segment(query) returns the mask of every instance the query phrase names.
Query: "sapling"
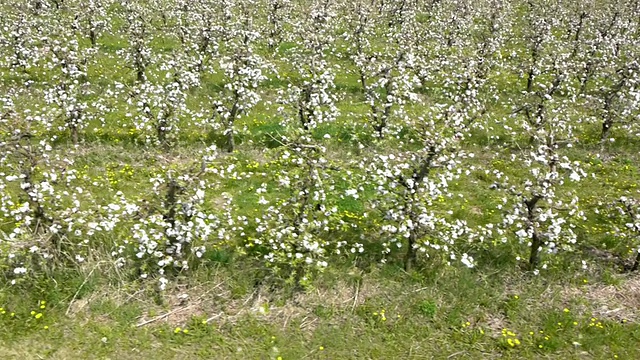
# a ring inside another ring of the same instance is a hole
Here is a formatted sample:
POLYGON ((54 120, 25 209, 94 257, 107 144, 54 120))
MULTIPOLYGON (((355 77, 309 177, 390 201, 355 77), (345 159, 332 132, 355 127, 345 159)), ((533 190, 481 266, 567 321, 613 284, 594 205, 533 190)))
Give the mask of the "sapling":
POLYGON ((218 45, 219 39, 217 35, 217 10, 210 2, 203 0, 197 1, 186 1, 181 3, 178 10, 182 14, 178 18, 178 28, 176 33, 180 41, 182 50, 185 56, 191 60, 192 66, 195 71, 200 74, 207 72, 214 72, 209 63, 218 56, 218 45))
POLYGON ((634 114, 638 108, 634 92, 637 87, 639 76, 637 58, 638 39, 636 34, 638 27, 637 19, 627 16, 631 4, 624 2, 581 5, 580 14, 569 29, 573 48, 571 59, 574 63, 573 74, 579 82, 578 95, 586 101, 586 105, 594 109, 595 120, 601 125, 600 138, 601 143, 609 139, 611 130, 617 122, 628 130, 633 123, 634 114))
POLYGON ((119 52, 123 55, 126 62, 135 73, 136 82, 143 83, 147 80, 147 69, 152 62, 152 51, 150 47, 150 43, 153 35, 151 25, 149 21, 150 17, 147 13, 148 9, 144 6, 128 2, 125 10, 126 28, 126 32, 129 42, 129 47, 119 52))
POLYGON ((107 14, 107 9, 111 4, 111 0, 90 0, 76 3, 73 10, 76 12, 73 22, 73 28, 83 36, 89 39, 92 47, 96 47, 98 44, 98 40, 104 31, 108 31, 111 23, 111 20, 107 14))
POLYGON ((623 219, 624 225, 621 229, 616 227, 615 232, 616 235, 626 239, 633 251, 636 255, 629 270, 633 272, 638 270, 640 266, 640 248, 638 248, 638 240, 640 240, 640 202, 636 199, 626 196, 622 196, 617 202, 615 206, 616 213, 615 216, 623 219))
POLYGON ((386 48, 381 51, 375 51, 372 43, 377 37, 376 31, 381 19, 364 0, 345 4, 344 11, 347 15, 347 28, 343 36, 348 44, 346 51, 356 68, 363 94, 370 109, 370 122, 376 136, 381 139, 389 130, 390 120, 395 113, 402 113, 405 103, 418 100, 414 90, 418 85, 418 79, 411 75, 412 55, 405 46, 408 41, 402 37, 410 37, 410 31, 401 31, 397 34, 391 31, 385 32, 386 48))
POLYGON ((626 120, 633 124, 633 117, 636 116, 640 106, 638 97, 634 91, 640 84, 640 64, 636 61, 629 61, 613 72, 607 80, 612 85, 601 87, 598 92, 601 104, 601 108, 602 128, 600 136, 601 143, 608 140, 612 129, 616 123, 620 123, 624 124, 626 120))
POLYGON ((295 31, 300 40, 300 45, 290 50, 285 58, 295 71, 297 75, 285 91, 279 91, 279 101, 283 106, 282 110, 288 109, 296 114, 287 114, 283 120, 285 124, 291 124, 295 127, 300 127, 306 131, 316 129, 320 124, 335 121, 339 113, 336 103, 338 98, 335 92, 335 80, 336 67, 327 60, 327 53, 331 51, 335 39, 330 26, 332 19, 337 15, 328 2, 317 4, 311 8, 308 17, 296 25, 295 31))
POLYGON ((166 151, 174 144, 179 131, 178 121, 182 113, 186 112, 186 102, 187 94, 184 87, 175 76, 169 74, 167 81, 159 84, 143 83, 135 88, 135 96, 128 101, 135 103, 137 110, 137 114, 134 118, 134 124, 137 130, 145 132, 145 142, 158 144, 166 151))
POLYGON ((255 254, 277 274, 286 274, 288 278, 302 285, 317 271, 321 271, 329 265, 329 257, 339 244, 328 236, 333 227, 333 218, 337 211, 334 200, 329 197, 329 193, 334 187, 334 178, 328 172, 336 170, 326 158, 326 148, 302 132, 294 139, 285 139, 282 146, 275 151, 276 159, 270 164, 279 186, 269 189, 265 183, 256 191, 260 196, 257 206, 261 209, 261 213, 255 220, 255 234, 247 233, 245 240, 246 251, 255 254), (265 195, 270 195, 269 200, 265 200, 265 195))
POLYGON ((37 21, 18 8, 17 13, 11 12, 6 14, 0 15, 7 25, 2 29, 0 29, 0 49, 2 56, 2 65, 20 73, 27 74, 31 68, 37 64, 41 54, 37 47, 38 39, 34 31, 37 26, 37 21))
POLYGON ((575 192, 567 189, 565 183, 582 181, 587 175, 580 162, 570 160, 563 152, 575 143, 574 125, 570 120, 570 114, 567 108, 570 104, 568 100, 553 102, 554 106, 553 110, 547 109, 547 101, 551 102, 551 91, 568 91, 572 88, 567 87, 560 89, 562 82, 555 77, 551 86, 547 87, 547 94, 538 96, 536 122, 532 123, 530 117, 519 118, 518 129, 533 140, 534 148, 526 148, 511 154, 511 162, 522 164, 528 169, 528 174, 512 179, 498 171, 498 191, 503 191, 502 204, 497 206, 503 213, 502 223, 498 224, 500 241, 505 242, 509 241, 506 231, 512 230, 518 243, 527 245, 529 249, 528 268, 537 272, 541 261, 540 255, 544 249, 549 253, 555 253, 562 250, 570 252, 577 241, 576 224, 579 220, 584 220, 584 214, 579 208, 579 198, 575 192))
POLYGON ((163 169, 150 179, 151 188, 150 193, 143 197, 127 197, 120 193, 120 198, 107 206, 108 210, 114 210, 120 224, 131 229, 131 238, 134 242, 126 241, 118 245, 113 253, 121 267, 127 267, 137 272, 141 278, 153 278, 158 280, 160 289, 164 290, 171 276, 188 271, 197 259, 201 258, 208 247, 214 247, 229 240, 230 232, 225 231, 227 225, 232 225, 231 216, 223 215, 233 210, 232 199, 226 196, 221 210, 213 208, 205 202, 216 192, 218 179, 223 173, 211 164, 216 157, 216 148, 212 146, 201 152, 195 160, 186 165, 163 169), (134 252, 132 257, 127 256, 127 249, 134 252))
POLYGON ((598 7, 591 3, 591 7, 587 5, 579 11, 577 23, 571 26, 573 47, 572 57, 575 58, 577 67, 576 72, 580 85, 579 90, 579 95, 587 95, 587 89, 595 76, 615 58, 611 51, 615 48, 610 46, 612 42, 619 40, 621 32, 622 20, 619 10, 606 5, 598 7))
POLYGON ((255 42, 261 36, 252 28, 250 13, 243 11, 240 18, 233 24, 228 24, 230 28, 219 63, 219 69, 224 75, 224 82, 223 89, 219 97, 213 101, 214 121, 218 121, 223 129, 226 140, 225 150, 230 153, 235 149, 235 122, 247 113, 262 100, 257 88, 267 77, 262 73, 268 66, 265 60, 254 52, 255 42))
POLYGON ((73 168, 72 151, 63 157, 55 152, 49 142, 33 129, 37 124, 33 119, 13 111, 8 114, 3 114, 0 126, 0 186, 2 192, 0 199, 0 216, 4 225, 0 235, 0 241, 7 256, 7 262, 16 266, 14 273, 18 275, 47 269, 54 265, 50 260, 63 261, 76 261, 83 248, 84 223, 87 216, 87 208, 92 202, 92 194, 83 188, 84 177, 73 168))
MULTIPOLYGON (((568 117, 571 102, 576 99, 575 89, 568 81, 571 69, 570 56, 572 52, 565 39, 553 36, 554 25, 548 17, 529 13, 529 20, 530 26, 539 25, 535 30, 531 29, 529 41, 531 56, 527 77, 526 90, 522 92, 523 97, 516 99, 513 108, 512 116, 518 116, 526 121, 521 123, 530 136, 529 141, 530 145, 535 145, 536 141, 542 144, 547 144, 548 128, 567 126, 571 123, 565 119, 556 124, 553 117, 557 117, 559 113, 568 117)), ((536 7, 529 2, 530 11, 536 11, 536 7)))
POLYGON ((291 0, 267 0, 267 30, 265 31, 267 34, 267 41, 269 49, 273 51, 280 45, 283 40, 285 33, 285 27, 290 19, 290 12, 292 9, 291 0))
POLYGON ((526 4, 526 23, 523 25, 525 33, 523 40, 525 41, 526 51, 528 58, 525 58, 524 69, 526 72, 526 86, 524 90, 527 94, 533 92, 534 79, 542 73, 543 69, 540 69, 540 62, 544 59, 545 51, 545 45, 552 40, 553 36, 552 30, 553 26, 552 19, 548 13, 551 9, 545 8, 544 5, 534 0, 529 0, 526 4))
MULTIPOLYGON (((386 239, 383 245, 386 253, 390 253, 395 249, 405 248, 404 265, 406 271, 411 271, 416 261, 418 252, 428 254, 429 248, 455 259, 456 239, 464 237, 468 230, 465 222, 459 219, 451 219, 439 204, 453 197, 448 184, 462 175, 461 169, 455 169, 465 157, 471 156, 460 149, 459 144, 466 132, 465 117, 451 108, 435 105, 426 116, 415 118, 411 125, 420 147, 416 148, 407 147, 391 153, 377 154, 369 159, 367 170, 371 177, 371 182, 377 185, 378 196, 373 199, 373 206, 382 212, 383 222, 381 229, 386 239)), ((472 267, 472 258, 464 253, 463 260, 472 267)))
POLYGON ((76 40, 68 40, 63 42, 55 41, 52 45, 51 51, 52 55, 51 65, 56 71, 53 78, 55 85, 45 91, 45 99, 46 103, 57 106, 57 116, 63 119, 66 128, 70 133, 73 144, 78 144, 80 131, 86 127, 89 121, 93 118, 87 98, 90 93, 90 84, 87 78, 87 66, 88 58, 92 55, 92 51, 83 51, 76 40))

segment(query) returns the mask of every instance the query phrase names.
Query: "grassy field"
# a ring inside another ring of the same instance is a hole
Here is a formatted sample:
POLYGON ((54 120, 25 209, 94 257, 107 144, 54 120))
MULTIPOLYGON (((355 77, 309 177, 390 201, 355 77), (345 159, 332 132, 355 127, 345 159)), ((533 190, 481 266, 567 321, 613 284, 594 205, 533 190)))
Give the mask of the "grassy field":
POLYGON ((637 314, 639 283, 637 277, 606 276, 602 279, 584 276, 570 279, 564 274, 534 277, 501 270, 482 274, 468 269, 422 270, 409 274, 391 266, 369 271, 354 268, 327 274, 310 289, 301 292, 282 287, 275 289, 255 285, 255 273, 228 264, 159 295, 152 290, 132 285, 128 288, 112 288, 104 285, 98 270, 87 277, 58 278, 59 285, 50 284, 42 293, 14 294, 4 300, 2 319, 2 358, 47 358, 58 359, 81 358, 243 358, 275 359, 394 358, 555 358, 559 356, 575 359, 634 358, 638 356, 637 340, 640 335, 637 314), (44 314, 37 320, 29 311, 44 314), (46 299, 45 308, 40 309, 40 299, 46 299))
MULTIPOLYGON (((0 151, 6 151, 0 163, 2 202, 0 260, 0 359, 141 359, 472 359, 497 358, 640 359, 640 275, 629 270, 638 251, 638 234, 624 232, 629 221, 613 215, 620 196, 639 198, 640 143, 635 132, 638 114, 633 106, 619 105, 632 115, 614 126, 605 142, 601 140, 602 123, 595 100, 612 81, 604 75, 586 87, 589 96, 575 96, 580 81, 572 75, 547 108, 550 120, 535 131, 549 137, 565 135, 554 150, 563 163, 578 164, 585 174, 580 182, 569 181, 569 170, 555 188, 563 212, 574 195, 585 218, 570 219, 577 241, 543 253, 535 272, 527 262, 531 247, 514 236, 515 229, 484 238, 463 236, 505 223, 508 194, 500 180, 526 193, 536 147, 514 106, 524 102, 537 107, 534 92, 526 93, 525 60, 507 54, 528 52, 527 3, 499 6, 509 26, 500 54, 479 89, 480 116, 464 100, 463 81, 447 81, 447 76, 472 76, 459 69, 477 55, 476 32, 462 29, 488 21, 492 8, 488 0, 466 16, 474 21, 444 21, 460 11, 452 1, 434 2, 434 15, 419 7, 415 29, 442 29, 445 35, 467 39, 470 44, 442 46, 446 41, 434 35, 411 40, 416 44, 429 40, 436 56, 421 48, 415 57, 436 63, 438 50, 452 60, 413 88, 417 100, 394 105, 386 138, 376 138, 371 121, 371 99, 383 109, 389 88, 363 89, 348 38, 349 5, 336 1, 336 26, 305 28, 291 20, 284 21, 284 40, 269 50, 265 1, 256 6, 254 27, 263 35, 250 50, 265 59, 264 77, 257 89, 260 100, 233 123, 235 148, 229 153, 224 121, 215 119, 215 100, 225 99, 230 81, 222 62, 199 74, 199 84, 184 90, 185 103, 167 111, 176 113, 168 143, 154 143, 158 128, 136 127, 135 120, 146 115, 142 101, 156 102, 153 112, 172 101, 167 90, 154 99, 138 79, 126 52, 133 48, 133 24, 126 6, 103 0, 104 12, 84 12, 81 2, 65 1, 61 8, 0 5, 0 19, 10 19, 32 51, 28 68, 13 62, 20 38, 3 29, 0 68, 0 151), (391 236, 383 230, 391 215, 380 210, 396 206, 385 193, 400 185, 371 181, 380 162, 375 155, 428 154, 423 135, 434 129, 416 119, 440 116, 434 103, 455 107, 470 124, 459 139, 452 135, 459 128, 446 128, 436 135, 454 144, 457 173, 445 165, 433 166, 434 178, 447 179, 444 192, 421 200, 432 214, 463 223, 469 230, 445 252, 449 239, 439 239, 436 230, 422 234, 425 244, 409 270, 405 248, 384 250, 391 236), (138 247, 140 228, 175 243, 175 237, 148 219, 176 220, 172 211, 192 204, 208 215, 213 235, 195 231, 181 266, 161 265, 138 247), (270 237, 277 237, 298 211, 309 217, 289 224, 292 228, 326 219, 327 223, 307 231, 332 254, 317 258, 331 263, 321 272, 282 256, 270 264, 264 257, 270 249, 261 226, 275 229, 270 237), (284 101, 293 84, 304 88, 306 57, 325 60, 335 77, 327 102, 314 110, 328 113, 336 105, 336 119, 300 129, 296 101, 284 101), (88 104, 77 143, 60 101, 51 91, 75 92, 60 63, 82 64, 75 57, 87 56, 85 89, 76 93, 78 101, 88 104), (83 30, 69 30, 74 19, 107 20, 108 25, 93 47, 83 30), (328 51, 308 54, 302 40, 328 29, 334 36, 328 51), (33 185, 51 181, 53 190, 38 201, 28 197, 13 176, 33 185), (30 226, 24 216, 38 218, 38 205, 60 232, 30 226), (320 172, 310 192, 323 200, 305 198, 306 173, 320 172), (298 164, 288 160, 289 153, 313 147, 298 164), (205 164, 203 153, 216 144, 216 158, 205 164), (172 180, 183 175, 175 187, 181 202, 171 200, 172 180), (56 44, 71 44, 78 39, 77 51, 56 49, 56 44), (474 267, 460 264, 462 254, 474 256, 474 267), (272 207, 282 209, 283 218, 268 218, 272 207), (198 188, 207 194, 200 204, 193 200, 198 188), (128 216, 119 210, 134 203, 138 208, 128 216), (24 202, 30 210, 22 215, 16 211, 24 202), (157 278, 170 279, 159 290, 157 278), (196 258, 196 244, 205 248, 196 258), (295 185, 283 186, 284 176, 295 185), (325 207, 336 211, 325 216, 325 207)), ((171 0, 136 7, 149 35, 144 40, 152 55, 144 83, 168 89, 183 56, 194 56, 179 39, 182 29, 200 25, 189 17, 203 9, 183 10, 171 0)), ((556 34, 540 56, 539 94, 554 86, 556 52, 566 53, 569 71, 582 68, 580 54, 553 48, 574 43, 556 34)), ((394 2, 376 18, 370 51, 380 56, 404 43, 385 33, 394 2)), ((563 14, 540 14, 540 18, 558 16, 557 34, 581 18, 572 3, 549 6, 563 14)), ((242 37, 222 33, 213 59, 243 55, 230 48, 242 43, 242 37)), ((246 24, 246 10, 235 1, 228 19, 212 5, 215 24, 246 24)), ((592 7, 593 30, 610 19, 609 6, 592 7)), ((620 51, 638 44, 639 32, 621 30, 620 51)), ((418 70, 403 63, 391 72, 398 83, 418 70)), ((292 19, 307 17, 303 2, 291 8, 292 19)))

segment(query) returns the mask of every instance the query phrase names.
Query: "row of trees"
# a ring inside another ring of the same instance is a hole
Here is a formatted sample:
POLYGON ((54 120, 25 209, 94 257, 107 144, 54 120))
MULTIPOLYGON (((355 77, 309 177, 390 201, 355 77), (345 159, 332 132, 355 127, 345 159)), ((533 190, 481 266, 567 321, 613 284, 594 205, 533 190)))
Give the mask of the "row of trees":
MULTIPOLYGON (((524 1, 340 1, 236 0, 214 1, 30 1, 1 5, 0 70, 2 77, 0 123, 0 230, 10 278, 46 268, 49 257, 80 264, 106 247, 118 266, 133 269, 143 278, 158 275, 163 288, 171 274, 189 270, 210 250, 224 248, 259 259, 265 265, 300 282, 337 259, 369 256, 378 260, 401 257, 408 271, 420 256, 434 256, 475 266, 471 251, 496 243, 514 244, 532 271, 544 266, 541 256, 574 249, 586 214, 574 184, 590 176, 585 163, 571 152, 595 123, 600 129, 599 142, 612 141, 612 130, 627 137, 636 137, 640 105, 640 44, 639 1, 626 0, 601 2, 528 0, 524 1), (220 156, 216 146, 207 146, 191 159, 152 170, 150 185, 138 185, 142 190, 128 194, 76 164, 91 132, 130 132, 140 146, 162 156, 180 147, 185 134, 211 131, 222 135, 221 150, 234 154, 239 133, 248 131, 249 119, 262 119, 266 112, 284 131, 271 135, 276 149, 262 149, 267 160, 249 166, 237 156, 220 156), (481 176, 489 181, 500 216, 471 225, 454 211, 467 200, 451 184, 481 176), (504 169, 477 169, 472 144, 480 138, 489 138, 494 159, 503 159, 500 139, 508 138, 509 161, 527 169, 516 177, 504 169), (358 155, 346 159, 327 149, 336 141, 323 133, 332 123, 350 134, 343 150, 358 155), (233 199, 244 191, 255 192, 254 214, 233 199), (343 210, 348 202, 359 203, 357 213, 343 210), (66 137, 76 147, 62 147, 60 137, 66 137), (247 185, 257 181, 262 185, 246 190, 247 185)), ((594 210, 617 214, 615 233, 630 241, 640 236, 639 211, 632 194, 620 193, 620 202, 594 210)))
POLYGON ((333 86, 335 76, 356 76, 368 111, 367 124, 378 137, 392 136, 406 125, 405 105, 430 101, 454 105, 469 115, 472 124, 487 114, 494 118, 508 110, 534 130, 544 127, 551 111, 569 116, 578 109, 588 108, 576 122, 600 122, 602 142, 608 139, 615 125, 637 134, 638 33, 636 1, 579 2, 529 1, 517 2, 487 1, 472 5, 464 1, 413 2, 409 1, 304 2, 243 0, 218 2, 201 1, 117 2, 102 0, 87 2, 21 2, 5 5, 6 26, 1 34, 3 70, 8 74, 20 74, 13 80, 35 82, 44 101, 51 107, 48 121, 68 130, 75 143, 79 132, 104 115, 105 109, 124 104, 118 85, 135 94, 124 111, 136 113, 126 126, 135 126, 152 142, 168 144, 186 118, 202 127, 212 127, 227 134, 226 150, 233 151, 237 121, 260 102, 264 93, 259 85, 268 78, 282 77, 290 87, 279 96, 285 104, 297 103, 299 122, 312 121, 314 107, 329 107, 346 96, 333 86), (212 73, 221 89, 205 100, 193 94, 212 73), (109 67, 126 63, 127 71, 109 67))

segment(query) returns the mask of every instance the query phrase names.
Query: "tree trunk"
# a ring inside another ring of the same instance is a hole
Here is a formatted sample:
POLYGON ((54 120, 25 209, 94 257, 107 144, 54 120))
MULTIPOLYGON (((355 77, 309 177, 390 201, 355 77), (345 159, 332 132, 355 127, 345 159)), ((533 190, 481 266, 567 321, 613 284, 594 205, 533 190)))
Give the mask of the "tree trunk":
POLYGON ((231 109, 228 121, 227 122, 226 134, 227 136, 227 146, 226 151, 231 154, 235 148, 234 133, 233 128, 235 120, 239 113, 239 108, 240 110, 239 104, 240 96, 237 90, 234 95, 234 103, 231 109))
POLYGON ((540 259, 540 249, 542 245, 542 241, 538 235, 536 230, 534 228, 534 231, 533 235, 530 255, 529 260, 529 266, 530 270, 534 270, 538 267, 540 259))
POLYGON ((611 129, 613 126, 613 121, 609 118, 608 118, 603 122, 602 126, 602 130, 600 140, 601 143, 604 143, 608 138, 610 134, 611 129))
POLYGON ((71 131, 71 135, 73 144, 76 145, 78 144, 78 130, 76 125, 72 125, 70 129, 71 131))
POLYGON ((360 73, 360 81, 362 88, 363 94, 367 95, 367 85, 366 76, 364 72, 364 71, 361 70, 360 73))
POLYGON ((611 109, 613 101, 613 97, 615 96, 615 92, 605 97, 604 109, 604 118, 602 126, 601 138, 600 140, 603 144, 607 139, 610 133, 610 131, 613 126, 614 122, 613 117, 611 113, 611 109))
POLYGON ((157 129, 156 128, 158 140, 161 145, 166 152, 169 148, 169 143, 167 137, 167 127, 168 125, 166 119, 161 119, 158 124, 157 129))
POLYGON ((414 231, 411 231, 411 233, 408 242, 408 246, 404 261, 404 268, 406 272, 410 272, 416 259, 416 250, 414 246, 416 242, 416 235, 414 231))
POLYGON ((137 80, 139 83, 143 83, 145 82, 145 78, 144 69, 140 68, 138 68, 137 73, 137 80))
POLYGON ((631 269, 632 273, 633 272, 637 271, 640 266, 640 251, 638 251, 638 253, 636 257, 633 265, 631 269))
POLYGON ((529 266, 530 270, 535 270, 539 264, 540 256, 540 250, 543 244, 543 240, 538 233, 535 227, 535 223, 537 219, 534 212, 536 208, 537 204, 542 198, 538 195, 534 195, 530 200, 524 201, 527 208, 528 227, 533 230, 529 261, 529 266))
POLYGON ((231 153, 234 151, 235 147, 234 133, 233 130, 232 125, 227 128, 226 135, 227 139, 226 140, 226 151, 227 153, 231 153))

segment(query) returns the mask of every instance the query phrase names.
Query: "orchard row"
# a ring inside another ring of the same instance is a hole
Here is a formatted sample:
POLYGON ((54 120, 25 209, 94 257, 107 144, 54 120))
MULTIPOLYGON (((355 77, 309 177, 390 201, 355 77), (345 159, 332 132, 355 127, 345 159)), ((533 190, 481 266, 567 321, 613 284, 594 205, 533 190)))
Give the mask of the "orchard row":
POLYGON ((146 1, 16 0, 0 5, 0 250, 5 278, 13 284, 62 264, 69 266, 107 258, 120 270, 137 277, 158 279, 161 289, 176 275, 190 271, 224 252, 256 260, 275 273, 302 283, 332 263, 401 261, 407 271, 418 261, 460 262, 469 267, 477 266, 476 254, 507 253, 536 272, 553 264, 558 255, 579 253, 598 241, 632 254, 629 269, 636 270, 640 259, 640 195, 632 178, 639 175, 637 165, 621 164, 621 158, 637 158, 640 132, 640 0, 585 1, 533 0, 524 1, 300 0, 154 0, 146 1), (612 151, 618 138, 629 146, 612 151))

